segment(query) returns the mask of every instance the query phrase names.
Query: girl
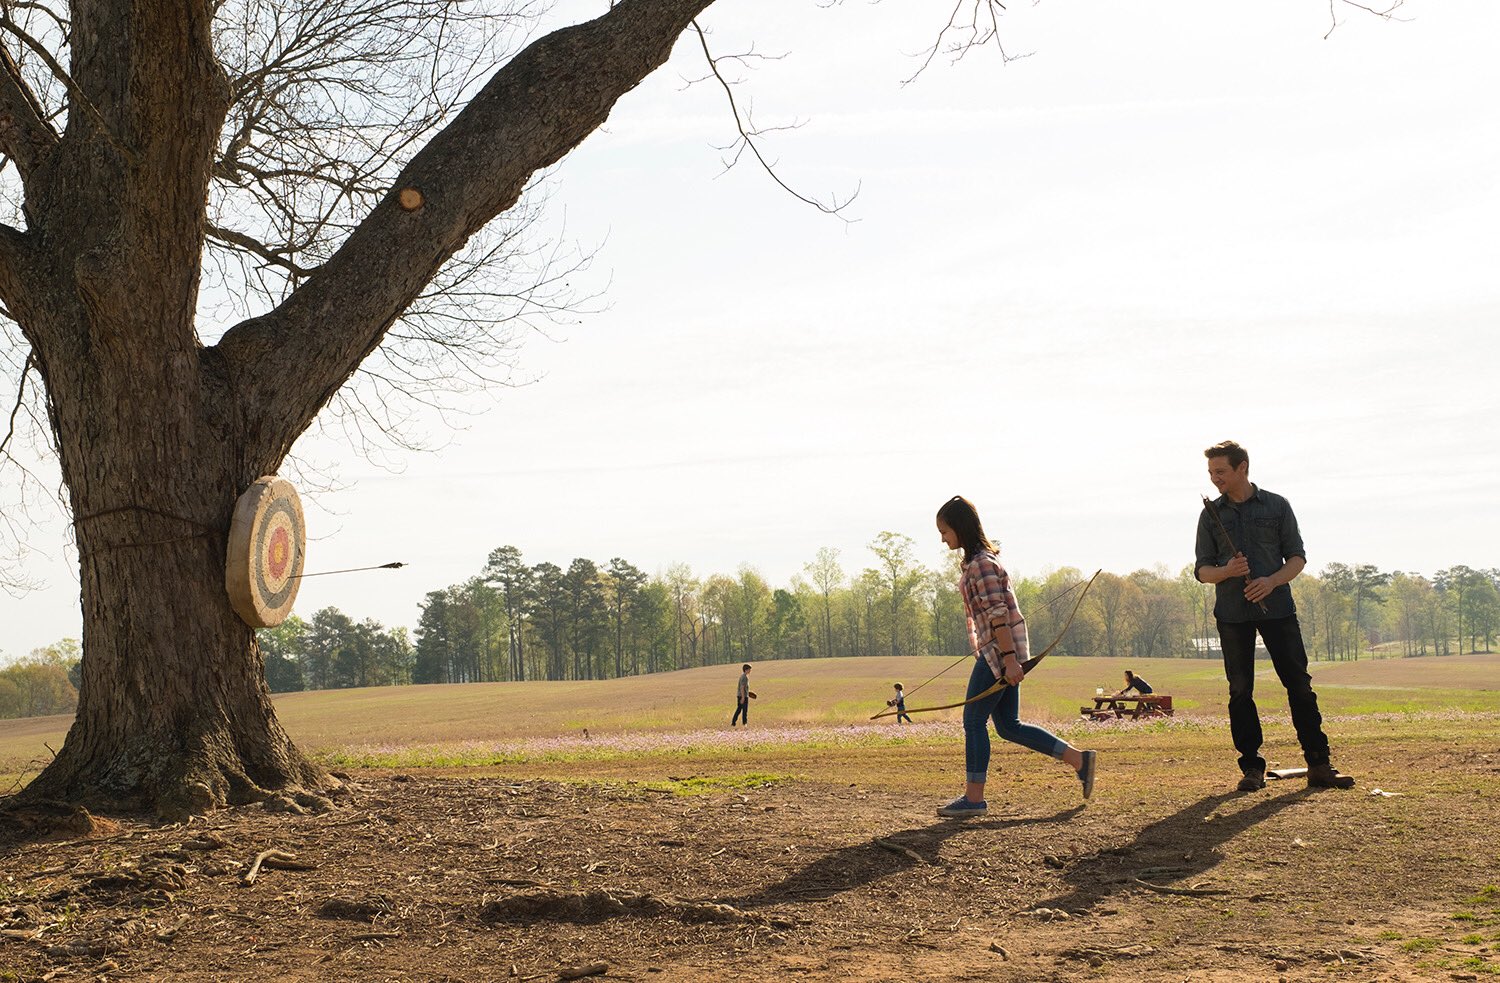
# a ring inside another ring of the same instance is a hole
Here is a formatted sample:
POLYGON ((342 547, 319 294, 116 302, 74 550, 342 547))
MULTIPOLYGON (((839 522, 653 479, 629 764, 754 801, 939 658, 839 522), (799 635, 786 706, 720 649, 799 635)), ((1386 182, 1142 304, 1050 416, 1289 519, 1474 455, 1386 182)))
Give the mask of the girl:
POLYGON ((1030 658, 1025 622, 1019 611, 1006 570, 999 564, 996 547, 986 537, 974 505, 957 495, 940 507, 935 524, 943 542, 950 550, 963 549, 964 559, 960 587, 976 659, 966 696, 971 697, 987 689, 1002 677, 1010 684, 983 699, 965 705, 963 718, 966 743, 966 787, 964 796, 938 809, 938 815, 950 817, 982 816, 988 811, 984 796, 990 753, 987 719, 992 717, 999 737, 1066 762, 1077 773, 1085 800, 1091 796, 1096 769, 1096 752, 1077 749, 1042 728, 1019 721, 1019 686, 1024 678, 1022 663, 1030 658))

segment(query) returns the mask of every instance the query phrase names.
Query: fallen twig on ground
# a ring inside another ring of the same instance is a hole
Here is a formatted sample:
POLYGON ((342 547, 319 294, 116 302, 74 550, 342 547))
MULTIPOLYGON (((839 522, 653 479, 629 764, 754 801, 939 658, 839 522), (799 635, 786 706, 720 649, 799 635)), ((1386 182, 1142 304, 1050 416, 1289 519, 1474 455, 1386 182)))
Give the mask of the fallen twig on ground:
POLYGON ((258 876, 263 865, 266 865, 268 860, 293 861, 297 860, 295 854, 277 849, 269 849, 262 852, 255 857, 250 868, 241 879, 241 886, 249 886, 253 885, 258 876))
POLYGON ((872 839, 874 845, 895 853, 902 854, 919 863, 925 864, 930 862, 914 850, 893 842, 879 838, 872 839))

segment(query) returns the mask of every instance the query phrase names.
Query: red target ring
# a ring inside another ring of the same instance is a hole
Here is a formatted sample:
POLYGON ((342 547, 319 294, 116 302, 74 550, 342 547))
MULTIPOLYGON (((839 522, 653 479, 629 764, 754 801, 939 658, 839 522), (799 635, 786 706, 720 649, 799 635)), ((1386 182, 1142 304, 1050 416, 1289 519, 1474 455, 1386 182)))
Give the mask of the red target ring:
POLYGON ((227 550, 225 583, 232 607, 245 622, 253 627, 269 627, 279 624, 290 615, 303 570, 306 538, 302 509, 294 486, 284 479, 269 476, 258 479, 236 501, 227 550))

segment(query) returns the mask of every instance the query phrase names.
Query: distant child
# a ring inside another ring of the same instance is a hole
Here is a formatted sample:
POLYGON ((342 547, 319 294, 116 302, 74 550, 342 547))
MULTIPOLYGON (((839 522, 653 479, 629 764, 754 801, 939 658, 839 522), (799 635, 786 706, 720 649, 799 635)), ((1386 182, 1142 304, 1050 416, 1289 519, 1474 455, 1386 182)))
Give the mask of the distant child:
POLYGON ((897 711, 897 723, 907 722, 911 722, 911 718, 906 711, 904 701, 904 692, 902 684, 898 682, 894 684, 895 692, 895 697, 887 702, 887 706, 894 706, 897 711))
POLYGON ((969 698, 983 692, 1003 678, 1008 684, 985 698, 963 706, 966 753, 966 787, 964 796, 937 810, 939 815, 949 817, 983 816, 987 811, 984 793, 990 755, 987 722, 992 717, 999 737, 1066 762, 1077 773, 1085 800, 1091 796, 1095 777, 1096 752, 1077 749, 1046 730, 1019 721, 1019 691, 1024 678, 1022 662, 1030 659, 1025 622, 1020 612, 1006 570, 1000 565, 995 546, 987 539, 974 505, 957 495, 940 507, 935 524, 944 544, 951 550, 964 550, 960 588, 976 658, 968 689, 969 698))
POLYGON ((751 665, 745 663, 742 667, 742 674, 738 682, 736 703, 737 707, 730 726, 734 727, 741 719, 748 727, 748 704, 750 699, 756 698, 755 694, 749 690, 748 685, 749 675, 751 671, 751 665))

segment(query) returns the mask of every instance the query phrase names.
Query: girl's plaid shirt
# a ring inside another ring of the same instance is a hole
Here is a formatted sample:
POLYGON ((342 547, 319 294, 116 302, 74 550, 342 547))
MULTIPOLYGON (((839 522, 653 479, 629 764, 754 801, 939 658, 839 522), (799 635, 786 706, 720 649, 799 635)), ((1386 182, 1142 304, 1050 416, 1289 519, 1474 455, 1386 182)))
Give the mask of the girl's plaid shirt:
POLYGON ((1019 610, 1008 575, 993 552, 980 551, 964 565, 960 585, 972 647, 984 658, 998 680, 1003 676, 1000 654, 991 629, 992 614, 1004 613, 1011 631, 1018 661, 1025 663, 1029 658, 1029 645, 1025 620, 1019 610))

